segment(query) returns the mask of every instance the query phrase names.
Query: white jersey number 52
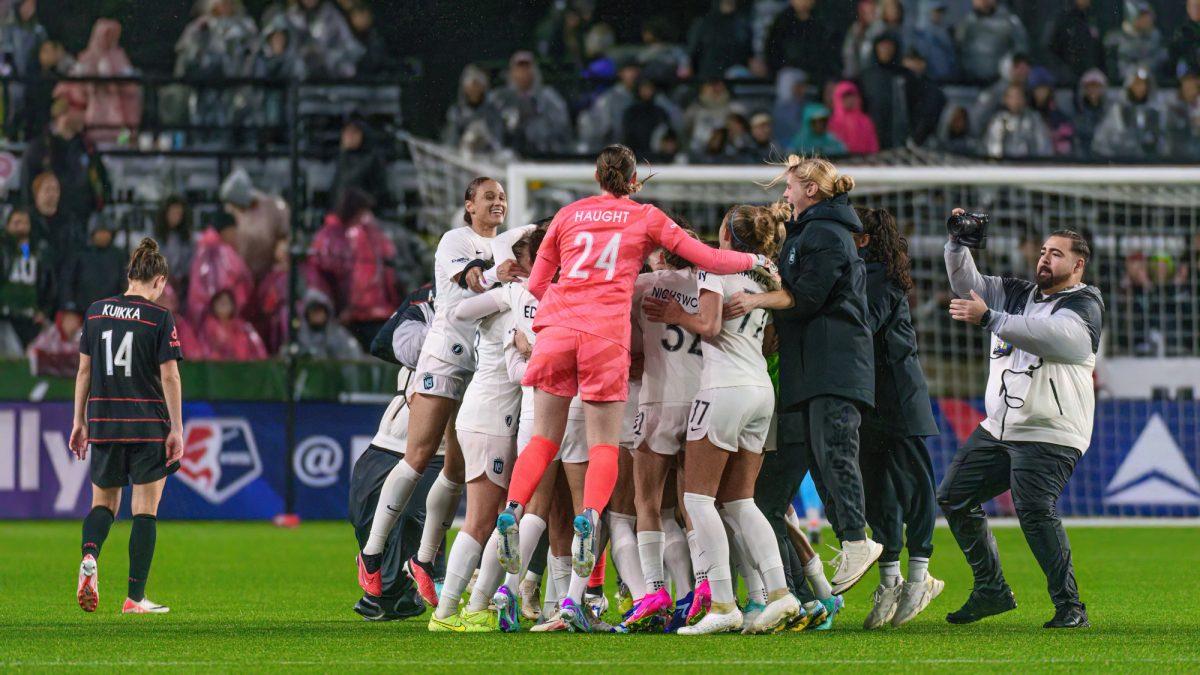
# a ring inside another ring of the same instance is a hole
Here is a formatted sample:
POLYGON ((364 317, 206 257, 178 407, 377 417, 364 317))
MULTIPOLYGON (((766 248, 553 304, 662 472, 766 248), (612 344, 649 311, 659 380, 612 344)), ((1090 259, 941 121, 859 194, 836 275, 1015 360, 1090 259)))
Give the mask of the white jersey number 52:
MULTIPOLYGON (((592 265, 592 268, 605 271, 605 281, 611 281, 614 275, 616 266, 621 237, 621 233, 614 233, 592 265)), ((585 279, 589 278, 589 272, 582 268, 591 256, 595 241, 594 234, 585 231, 577 234, 573 245, 583 247, 583 251, 577 259, 568 274, 569 278, 585 279)))

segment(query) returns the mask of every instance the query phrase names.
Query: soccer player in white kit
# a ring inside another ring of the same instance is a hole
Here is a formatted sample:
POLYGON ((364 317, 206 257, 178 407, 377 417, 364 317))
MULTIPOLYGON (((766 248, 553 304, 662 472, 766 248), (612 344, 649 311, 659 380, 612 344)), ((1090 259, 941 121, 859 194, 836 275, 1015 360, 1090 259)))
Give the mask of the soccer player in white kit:
MULTIPOLYGON (((476 364, 475 346, 477 322, 450 321, 449 313, 465 297, 484 292, 496 283, 512 281, 520 271, 515 263, 489 268, 493 256, 491 243, 507 212, 507 199, 502 185, 492 178, 475 178, 464 191, 464 225, 442 235, 435 256, 434 280, 439 309, 427 335, 415 373, 415 393, 411 396, 407 454, 389 475, 381 493, 370 536, 358 559, 360 587, 374 596, 381 588, 379 568, 387 537, 398 515, 403 512, 428 461, 435 453, 462 398, 476 364)), ((438 603, 430 565, 456 509, 463 490, 463 461, 457 442, 448 444, 444 468, 427 499, 426 522, 418 555, 404 566, 428 604, 438 603)))
MULTIPOLYGON (((684 502, 696 534, 695 541, 705 553, 712 596, 711 611, 695 625, 679 628, 679 634, 692 635, 731 631, 743 628, 743 616, 737 607, 728 560, 730 545, 716 501, 720 499, 732 525, 745 543, 745 554, 766 585, 765 608, 746 622, 744 633, 772 632, 802 611, 797 600, 789 593, 779 552, 771 527, 752 499, 774 407, 774 393, 763 352, 763 340, 769 318, 766 310, 755 310, 738 319, 722 320, 722 304, 736 293, 770 291, 778 282, 754 273, 718 276, 699 272, 699 313, 687 314, 677 302, 646 303, 648 317, 683 326, 702 335, 703 365, 700 386, 688 419, 684 502)), ((735 206, 726 215, 719 234, 721 247, 771 256, 778 245, 778 224, 785 218, 781 210, 751 206, 735 206)))
POLYGON ((686 260, 660 250, 651 255, 652 272, 639 275, 633 297, 636 329, 640 330, 644 366, 635 431, 634 474, 636 491, 637 541, 647 593, 623 624, 629 629, 671 612, 672 602, 663 561, 669 557, 671 575, 680 604, 677 608, 682 619, 692 600, 692 571, 686 537, 675 519, 675 509, 663 510, 664 489, 671 474, 675 472, 678 454, 686 443, 687 419, 700 382, 702 362, 701 337, 679 325, 650 321, 641 305, 644 298, 675 300, 689 315, 699 311, 699 294, 696 269, 686 260))

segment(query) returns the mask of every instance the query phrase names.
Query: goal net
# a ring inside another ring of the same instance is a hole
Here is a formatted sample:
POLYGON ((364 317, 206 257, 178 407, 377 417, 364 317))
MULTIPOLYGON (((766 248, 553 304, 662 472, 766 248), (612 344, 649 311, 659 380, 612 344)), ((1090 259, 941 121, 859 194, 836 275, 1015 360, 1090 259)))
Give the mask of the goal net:
MULTIPOLYGON (((929 442, 940 477, 956 448, 981 420, 988 362, 985 331, 950 320, 946 309, 951 295, 942 258, 946 218, 954 206, 987 211, 992 218, 986 250, 975 252, 982 273, 1032 278, 1042 239, 1053 230, 1068 228, 1084 233, 1095 251, 1084 280, 1100 288, 1106 305, 1103 341, 1096 377, 1097 411, 1092 447, 1078 465, 1060 507, 1065 514, 1097 516, 1200 516, 1200 337, 1200 170, 1190 167, 1017 167, 980 164, 922 155, 925 166, 842 165, 839 170, 854 177, 853 204, 891 210, 908 241, 915 287, 909 299, 941 434, 929 442)), ((509 196, 509 223, 523 223, 554 214, 563 204, 596 192, 591 163, 485 162, 415 138, 410 143, 422 186, 422 213, 430 216, 429 228, 455 226, 464 185, 477 174, 502 176, 509 196)), ((763 188, 780 170, 770 166, 666 166, 652 166, 654 176, 636 198, 659 205, 703 234, 713 236, 727 208, 738 203, 764 204, 781 198, 783 187, 763 188)), ((1012 509, 1001 501, 994 509, 1012 509)))

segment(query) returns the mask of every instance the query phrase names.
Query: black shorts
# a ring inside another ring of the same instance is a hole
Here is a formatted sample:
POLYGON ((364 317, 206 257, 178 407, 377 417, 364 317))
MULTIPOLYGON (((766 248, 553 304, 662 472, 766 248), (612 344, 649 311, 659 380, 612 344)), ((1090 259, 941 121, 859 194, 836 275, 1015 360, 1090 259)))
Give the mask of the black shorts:
POLYGON ((104 488, 122 487, 131 483, 136 484, 152 483, 173 473, 179 469, 179 462, 166 465, 166 449, 163 441, 149 443, 113 443, 91 444, 90 481, 97 486, 104 488))

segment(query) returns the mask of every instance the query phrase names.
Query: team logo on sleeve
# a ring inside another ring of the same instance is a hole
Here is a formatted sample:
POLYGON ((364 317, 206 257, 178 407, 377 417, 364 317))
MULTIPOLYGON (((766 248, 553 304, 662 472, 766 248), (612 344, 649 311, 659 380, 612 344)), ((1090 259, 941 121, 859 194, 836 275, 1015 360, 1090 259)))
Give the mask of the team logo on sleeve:
POLYGON ((186 424, 184 431, 185 447, 177 477, 211 504, 221 504, 262 474, 262 463, 250 424, 243 418, 193 419, 186 424))
POLYGON ((455 343, 451 349, 452 353, 456 355, 460 355, 463 353, 464 349, 463 345, 460 343, 455 343))
POLYGON ((434 383, 434 379, 432 374, 425 374, 423 381, 423 385, 424 389, 429 390, 433 389, 434 383))

